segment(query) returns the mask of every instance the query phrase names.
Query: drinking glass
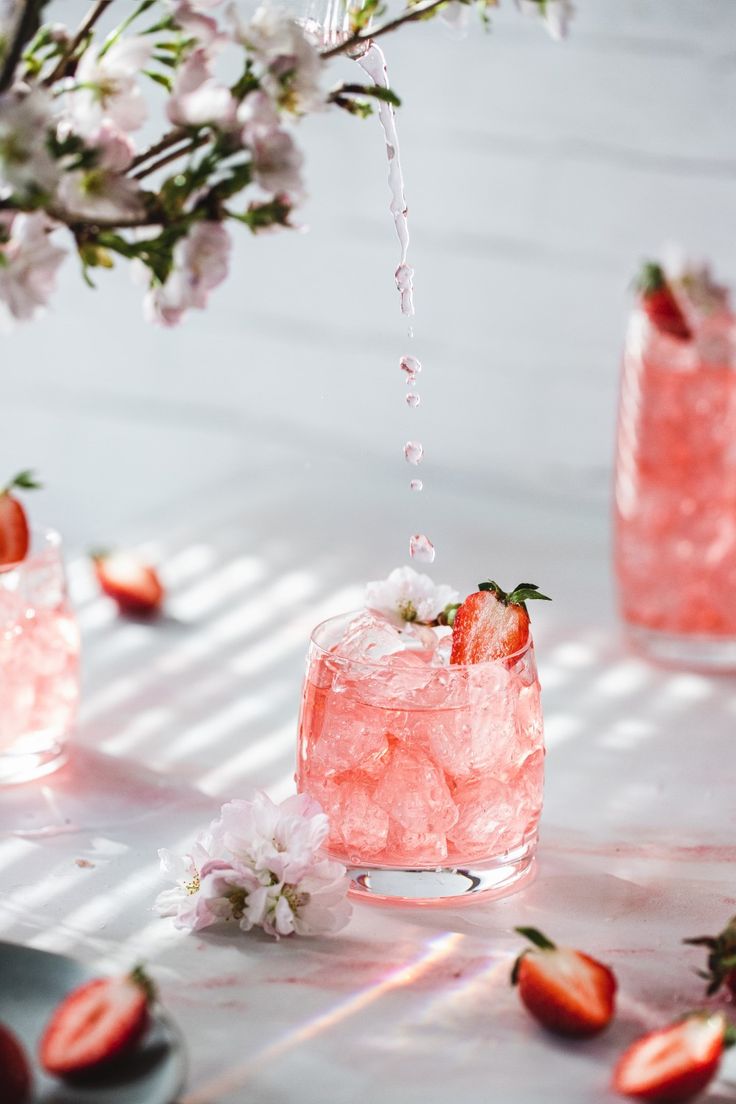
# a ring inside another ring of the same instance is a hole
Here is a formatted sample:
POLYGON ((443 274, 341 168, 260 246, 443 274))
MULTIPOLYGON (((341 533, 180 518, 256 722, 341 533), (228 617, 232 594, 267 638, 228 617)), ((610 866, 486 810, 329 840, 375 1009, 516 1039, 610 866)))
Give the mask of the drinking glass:
POLYGON ((23 561, 0 570, 0 784, 25 781, 56 769, 64 761, 66 744, 75 719, 79 695, 79 633, 68 598, 61 539, 54 530, 33 532, 29 554, 23 561))
POLYGON ((632 644, 653 659, 693 668, 736 670, 736 355, 736 328, 721 316, 697 336, 698 340, 684 341, 655 329, 640 309, 632 314, 625 345, 619 413, 615 485, 614 552, 620 611, 632 644))
POLYGON ((335 651, 355 613, 322 622, 311 634, 299 724, 297 789, 316 798, 330 818, 329 853, 347 866, 354 894, 387 901, 433 904, 477 896, 500 897, 524 886, 533 875, 543 788, 544 743, 539 683, 531 637, 522 651, 504 659, 468 665, 433 666, 415 653, 399 652, 376 662, 349 659, 335 651))

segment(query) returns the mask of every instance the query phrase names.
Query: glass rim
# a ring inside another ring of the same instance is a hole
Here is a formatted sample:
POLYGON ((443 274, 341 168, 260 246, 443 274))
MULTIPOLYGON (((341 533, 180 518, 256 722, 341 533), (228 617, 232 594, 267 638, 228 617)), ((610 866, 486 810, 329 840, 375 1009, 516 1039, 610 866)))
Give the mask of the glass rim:
MULTIPOLYGON (((322 656, 331 659, 336 663, 349 664, 370 670, 380 670, 385 671, 387 664, 376 661, 349 658, 337 655, 323 647, 316 638, 318 632, 326 626, 333 622, 354 617, 363 612, 369 611, 368 607, 364 606, 326 618, 317 624, 310 633, 310 645, 316 648, 322 656)), ((508 668, 510 661, 513 665, 533 648, 533 637, 530 629, 526 642, 521 648, 506 656, 474 663, 454 664, 438 666, 432 670, 456 672, 503 667, 508 668)))

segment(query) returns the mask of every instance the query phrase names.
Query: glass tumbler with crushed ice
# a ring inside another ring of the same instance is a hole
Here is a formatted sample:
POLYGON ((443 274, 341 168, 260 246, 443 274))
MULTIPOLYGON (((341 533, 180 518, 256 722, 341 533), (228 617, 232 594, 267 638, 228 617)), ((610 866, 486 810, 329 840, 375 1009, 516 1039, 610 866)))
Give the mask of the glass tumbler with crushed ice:
POLYGON ((25 781, 49 773, 64 762, 66 744, 75 719, 79 695, 79 633, 67 595, 66 580, 59 534, 49 530, 32 534, 32 542, 27 557, 20 562, 0 569, 0 784, 25 781))
POLYGON ((533 876, 538 824, 542 803, 544 750, 540 690, 531 635, 522 649, 502 659, 470 664, 450 664, 451 628, 407 623, 400 628, 369 609, 328 620, 315 628, 310 642, 299 726, 297 786, 318 801, 330 818, 329 852, 348 867, 353 894, 378 900, 428 905, 479 897, 501 897, 524 886, 533 876))

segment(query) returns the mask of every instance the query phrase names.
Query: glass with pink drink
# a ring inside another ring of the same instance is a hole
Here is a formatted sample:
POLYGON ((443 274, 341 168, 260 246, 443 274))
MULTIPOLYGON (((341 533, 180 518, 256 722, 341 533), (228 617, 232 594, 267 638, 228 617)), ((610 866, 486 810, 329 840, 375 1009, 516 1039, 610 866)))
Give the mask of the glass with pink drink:
POLYGON ((453 898, 502 896, 522 887, 532 877, 542 801, 544 750, 540 691, 531 636, 527 631, 520 647, 508 655, 480 662, 452 663, 453 629, 447 624, 400 620, 381 611, 367 609, 325 621, 314 630, 309 649, 299 728, 297 787, 318 800, 330 819, 329 852, 348 866, 354 893, 375 899, 439 904, 453 898))
POLYGON ((0 784, 25 781, 53 770, 64 761, 64 748, 75 719, 79 694, 79 633, 68 599, 60 536, 52 530, 31 533, 29 550, 21 561, 0 567, 0 784))
POLYGON ((629 324, 625 347, 619 416, 615 495, 615 563, 621 613, 632 642, 652 658, 696 668, 736 669, 736 323, 725 289, 714 284, 705 268, 668 276, 658 264, 648 264, 640 282, 640 297, 629 324))

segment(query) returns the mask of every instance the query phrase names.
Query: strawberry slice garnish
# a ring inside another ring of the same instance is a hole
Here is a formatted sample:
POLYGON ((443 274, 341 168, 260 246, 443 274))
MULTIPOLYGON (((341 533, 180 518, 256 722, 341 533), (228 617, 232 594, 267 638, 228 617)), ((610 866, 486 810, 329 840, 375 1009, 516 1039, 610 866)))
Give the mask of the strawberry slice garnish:
POLYGON ((518 986, 521 1000, 533 1016, 547 1029, 562 1035, 574 1037, 587 1037, 602 1031, 610 1022, 614 1014, 617 983, 613 972, 606 966, 581 951, 557 946, 536 929, 523 927, 515 929, 532 942, 533 948, 522 953, 515 962, 511 978, 512 984, 518 986))
POLYGON ((40 1063, 47 1072, 61 1076, 77 1074, 96 1068, 131 1051, 144 1033, 149 1023, 149 1007, 155 996, 152 984, 141 968, 137 968, 124 977, 94 979, 71 992, 56 1009, 41 1039, 39 1050, 40 1063))
POLYGON ((683 340, 692 340, 693 334, 668 282, 662 267, 654 262, 645 262, 635 284, 636 289, 639 293, 642 307, 652 323, 659 331, 683 340))
POLYGON ((5 1104, 26 1104, 30 1100, 31 1080, 31 1073, 28 1061, 22 1046, 18 1040, 8 1028, 0 1023, 0 1100, 5 1104))
POLYGON ((711 997, 725 985, 731 996, 736 998, 736 917, 733 917, 721 933, 715 936, 702 936, 683 940, 685 944, 708 948, 707 969, 698 972, 708 983, 706 994, 711 997))
POLYGON ((30 490, 37 489, 41 486, 36 480, 32 471, 26 470, 15 476, 0 492, 0 569, 22 561, 27 555, 30 540, 28 524, 24 507, 11 492, 16 489, 30 490))
POLYGON ((452 664, 478 663, 510 656, 524 647, 528 641, 530 620, 525 602, 534 599, 550 601, 548 597, 540 593, 536 584, 521 583, 509 593, 504 592, 498 584, 491 580, 479 584, 479 591, 467 597, 454 614, 451 659, 452 664))
POLYGON ((124 552, 94 552, 92 557, 98 582, 103 592, 116 601, 121 613, 132 616, 145 618, 153 616, 159 612, 164 598, 164 589, 160 581, 155 568, 132 553, 124 552))
POLYGON ((649 1033, 640 1038, 624 1053, 615 1067, 612 1084, 615 1091, 630 1098, 664 1104, 674 1104, 691 1100, 706 1088, 717 1072, 724 1048, 732 1043, 732 1030, 723 1014, 696 1013, 666 1027, 649 1033))

